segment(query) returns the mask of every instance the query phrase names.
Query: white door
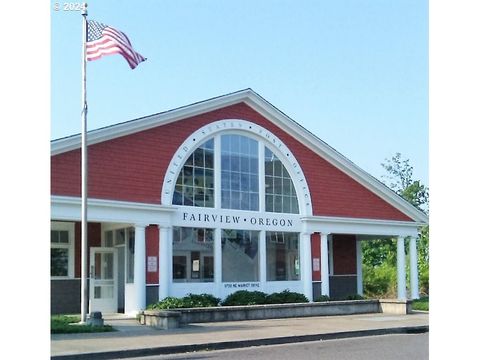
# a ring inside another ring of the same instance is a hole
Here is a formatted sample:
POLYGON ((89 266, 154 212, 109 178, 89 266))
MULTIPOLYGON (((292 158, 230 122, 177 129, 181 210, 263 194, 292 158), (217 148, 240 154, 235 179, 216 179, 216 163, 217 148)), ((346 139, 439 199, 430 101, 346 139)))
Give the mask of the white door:
POLYGON ((116 254, 117 250, 115 248, 95 247, 91 247, 90 252, 90 312, 96 311, 100 311, 103 313, 116 313, 118 308, 117 299, 117 283, 116 279, 117 269, 117 261, 116 254))

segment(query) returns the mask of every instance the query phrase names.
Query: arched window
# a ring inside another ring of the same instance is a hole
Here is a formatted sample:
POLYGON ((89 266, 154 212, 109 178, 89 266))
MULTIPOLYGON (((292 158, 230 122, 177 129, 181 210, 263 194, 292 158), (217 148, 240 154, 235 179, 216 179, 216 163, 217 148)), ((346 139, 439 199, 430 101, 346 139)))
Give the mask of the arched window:
POLYGON ((172 204, 177 205, 226 209, 299 214, 299 204, 294 184, 286 167, 270 148, 266 146, 264 142, 248 136, 236 134, 225 133, 217 137, 209 139, 196 148, 188 157, 178 175, 175 185, 175 189, 172 204), (215 177, 220 177, 220 189, 215 189, 215 177), (215 141, 219 141, 219 154, 215 154, 215 141), (215 201, 215 190, 219 191, 218 205, 215 201), (218 161, 219 169, 215 169, 215 157, 219 157, 218 161), (260 198, 264 199, 263 206, 260 198))

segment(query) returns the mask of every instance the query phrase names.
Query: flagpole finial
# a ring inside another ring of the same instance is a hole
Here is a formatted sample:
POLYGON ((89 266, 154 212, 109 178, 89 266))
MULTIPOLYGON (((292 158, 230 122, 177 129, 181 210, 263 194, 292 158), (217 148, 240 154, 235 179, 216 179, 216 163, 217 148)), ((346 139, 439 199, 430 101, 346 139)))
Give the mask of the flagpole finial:
POLYGON ((87 10, 88 5, 85 1, 83 4, 82 11, 82 15, 84 16, 88 15, 87 10))

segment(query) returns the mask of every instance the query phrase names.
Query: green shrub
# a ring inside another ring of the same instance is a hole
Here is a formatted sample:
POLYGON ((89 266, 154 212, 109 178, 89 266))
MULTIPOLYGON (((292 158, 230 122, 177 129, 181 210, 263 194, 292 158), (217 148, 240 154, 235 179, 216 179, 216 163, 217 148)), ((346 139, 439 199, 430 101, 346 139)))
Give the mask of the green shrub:
POLYGON ((162 310, 167 309, 186 308, 211 307, 218 306, 220 299, 215 297, 210 294, 189 294, 182 298, 172 297, 168 297, 156 303, 148 305, 147 309, 152 310, 162 310))
POLYGON ((80 322, 80 316, 72 315, 52 315, 51 318, 50 330, 52 335, 53 334, 82 333, 104 332, 115 331, 111 325, 95 326, 83 324, 84 325, 76 324, 80 322))
POLYGON ((330 300, 329 296, 325 295, 321 295, 317 297, 318 298, 313 301, 317 302, 325 302, 330 301, 330 300))
POLYGON ((429 311, 429 298, 427 295, 426 297, 422 297, 419 299, 414 300, 412 303, 412 309, 414 310, 418 310, 429 311))
POLYGON ((224 299, 221 303, 222 306, 232 306, 249 305, 266 304, 267 294, 260 291, 254 291, 240 290, 231 294, 224 299))
POLYGON ((396 266, 385 262, 379 266, 373 267, 364 266, 363 269, 364 279, 363 277, 364 291, 367 297, 372 298, 396 298, 396 284, 397 280, 396 273, 396 266))
POLYGON ((158 310, 169 309, 182 308, 183 306, 183 301, 181 298, 173 297, 167 297, 162 300, 156 303, 148 305, 147 308, 149 310, 158 310))
POLYGON ((283 290, 285 291, 273 293, 267 296, 266 299, 266 303, 269 304, 273 304, 294 303, 303 303, 308 302, 308 299, 302 294, 294 292, 290 292, 289 290, 283 290))
POLYGON ((220 302, 220 298, 217 298, 210 294, 188 294, 187 296, 183 298, 184 305, 183 307, 193 308, 200 307, 213 307, 218 306, 219 302, 220 302))

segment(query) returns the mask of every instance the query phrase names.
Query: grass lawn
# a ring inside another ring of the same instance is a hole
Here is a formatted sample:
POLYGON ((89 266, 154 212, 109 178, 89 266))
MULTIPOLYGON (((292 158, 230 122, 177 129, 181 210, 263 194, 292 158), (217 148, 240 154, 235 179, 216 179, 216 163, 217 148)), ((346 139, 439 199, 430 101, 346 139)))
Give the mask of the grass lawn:
POLYGON ((429 311, 429 298, 428 296, 418 299, 414 300, 412 304, 412 309, 414 310, 418 310, 429 311))
POLYGON ((76 324, 80 322, 80 316, 70 315, 52 315, 51 318, 51 334, 79 333, 105 332, 116 331, 110 325, 98 326, 84 325, 76 324))

